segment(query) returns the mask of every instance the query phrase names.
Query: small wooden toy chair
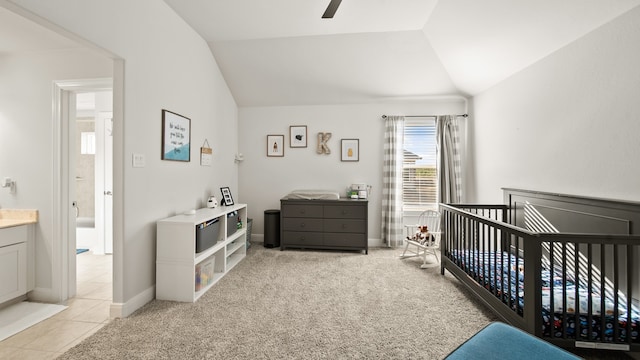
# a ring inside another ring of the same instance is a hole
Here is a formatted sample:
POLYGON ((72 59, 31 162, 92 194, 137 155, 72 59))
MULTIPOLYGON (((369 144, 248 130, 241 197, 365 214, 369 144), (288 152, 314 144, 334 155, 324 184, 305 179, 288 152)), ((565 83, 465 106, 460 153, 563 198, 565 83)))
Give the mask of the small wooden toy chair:
POLYGON ((432 210, 426 210, 420 214, 417 225, 406 225, 407 233, 407 237, 405 240, 405 248, 400 258, 403 259, 413 257, 423 257, 423 263, 420 268, 428 268, 438 265, 439 261, 438 255, 440 240, 440 212, 432 210), (436 259, 436 263, 427 263, 427 254, 432 254, 436 259))

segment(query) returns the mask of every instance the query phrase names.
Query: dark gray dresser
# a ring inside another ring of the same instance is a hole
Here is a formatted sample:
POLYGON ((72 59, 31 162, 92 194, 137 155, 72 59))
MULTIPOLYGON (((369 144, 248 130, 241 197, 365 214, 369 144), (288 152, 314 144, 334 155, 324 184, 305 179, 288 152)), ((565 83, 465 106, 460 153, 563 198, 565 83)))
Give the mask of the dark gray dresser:
POLYGON ((323 200, 304 200, 282 198, 281 203, 281 227, 280 246, 281 250, 288 248, 330 249, 347 250, 364 250, 368 255, 368 200, 355 199, 323 200))

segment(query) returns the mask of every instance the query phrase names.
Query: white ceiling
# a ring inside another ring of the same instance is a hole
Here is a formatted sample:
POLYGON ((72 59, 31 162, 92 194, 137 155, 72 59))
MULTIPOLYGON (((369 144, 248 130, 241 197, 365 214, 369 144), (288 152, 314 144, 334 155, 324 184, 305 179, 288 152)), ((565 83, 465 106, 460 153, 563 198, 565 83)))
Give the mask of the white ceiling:
POLYGON ((320 19, 330 0, 240 0, 234 1, 212 0, 164 0, 207 41, 239 106, 297 105, 355 103, 374 101, 390 98, 418 98, 439 95, 474 95, 488 88, 640 4, 639 0, 343 0, 333 19, 320 19))
POLYGON ((82 47, 79 44, 48 29, 22 17, 0 6, 0 55, 50 50, 57 49, 82 47))
MULTIPOLYGON (((474 95, 488 88, 640 4, 640 0, 344 0, 333 19, 320 19, 330 0, 188 0, 163 0, 172 8, 207 41, 238 104, 245 106, 294 105, 359 103, 392 99, 415 99, 444 95, 474 95)), ((76 43, 0 7, 0 54, 79 47, 76 43)))

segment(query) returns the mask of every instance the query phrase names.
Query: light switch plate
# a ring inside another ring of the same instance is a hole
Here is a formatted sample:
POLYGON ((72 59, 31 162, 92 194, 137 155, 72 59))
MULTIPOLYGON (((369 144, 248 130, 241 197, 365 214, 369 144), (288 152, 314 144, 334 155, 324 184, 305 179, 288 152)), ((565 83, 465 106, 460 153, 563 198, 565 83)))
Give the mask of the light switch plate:
POLYGON ((145 166, 145 155, 143 154, 135 154, 135 152, 132 156, 132 161, 134 169, 135 168, 140 168, 145 166))

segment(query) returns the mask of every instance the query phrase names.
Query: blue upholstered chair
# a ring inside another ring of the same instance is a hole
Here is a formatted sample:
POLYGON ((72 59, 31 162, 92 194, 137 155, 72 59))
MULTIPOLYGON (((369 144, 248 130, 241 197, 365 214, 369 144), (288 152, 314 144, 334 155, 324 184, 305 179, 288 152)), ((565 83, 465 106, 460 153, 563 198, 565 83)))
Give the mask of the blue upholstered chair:
POLYGON ((545 360, 551 359, 556 360, 573 360, 581 358, 562 349, 554 345, 507 324, 498 322, 493 322, 481 330, 448 355, 444 360, 467 360, 472 359, 477 360, 492 359, 545 360))

